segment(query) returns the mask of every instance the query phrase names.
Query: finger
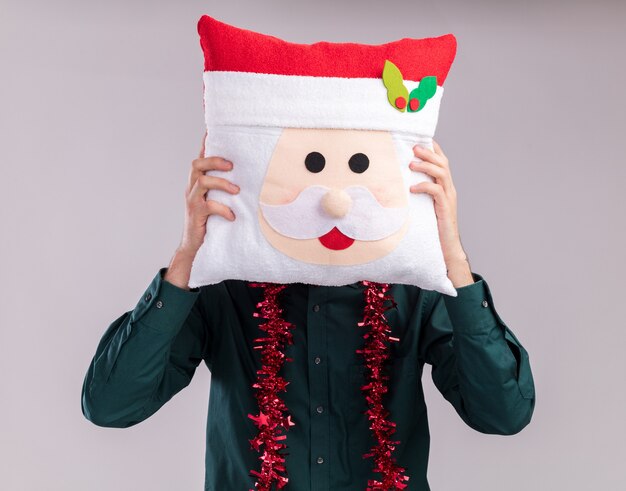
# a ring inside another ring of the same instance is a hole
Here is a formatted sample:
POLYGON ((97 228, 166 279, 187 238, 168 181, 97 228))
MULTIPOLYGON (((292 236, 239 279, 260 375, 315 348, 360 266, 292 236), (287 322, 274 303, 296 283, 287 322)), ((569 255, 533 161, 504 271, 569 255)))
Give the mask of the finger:
POLYGON ((207 175, 201 175, 195 183, 189 196, 190 200, 203 199, 205 194, 211 189, 220 189, 233 194, 237 194, 240 188, 228 180, 220 177, 207 175))
POLYGON ((429 149, 421 146, 418 144, 413 147, 414 155, 422 160, 428 161, 440 166, 445 167, 446 165, 445 159, 440 155, 429 149))
POLYGON ((418 162, 412 160, 409 164, 410 169, 417 172, 422 172, 434 178, 436 183, 441 184, 446 192, 452 187, 452 183, 450 174, 448 168, 439 166, 430 162, 424 161, 418 162))
POLYGON ((409 164, 409 168, 414 171, 419 172, 425 173, 438 180, 444 180, 446 176, 446 170, 442 167, 427 161, 411 161, 409 164))
POLYGON ((443 202, 445 195, 442 185, 427 181, 423 181, 410 187, 410 193, 425 193, 429 194, 438 201, 443 202))
POLYGON ((450 175, 450 169, 447 167, 442 167, 424 160, 421 162, 417 162, 413 161, 409 162, 409 168, 414 171, 418 172, 422 172, 434 178, 436 183, 441 185, 446 193, 455 193, 454 184, 450 175))
POLYGON ((235 215, 231 208, 222 203, 212 200, 206 200, 206 207, 210 214, 218 214, 231 221, 235 219, 235 215))
POLYGON ((206 129, 202 139, 201 148, 199 155, 199 158, 204 158, 205 156, 205 144, 208 131, 206 129))
POLYGON ((204 196, 205 190, 202 185, 199 179, 194 185, 187 199, 191 200, 201 195, 205 206, 209 214, 218 214, 229 220, 234 220, 235 216, 231 209, 227 206, 222 203, 212 200, 206 200, 204 196))
POLYGON ((231 170, 233 166, 231 162, 221 157, 208 157, 204 158, 193 159, 189 176, 187 189, 191 189, 200 176, 205 174, 208 170, 222 170, 226 171, 231 170))
POLYGON ((440 145, 433 139, 433 145, 435 153, 445 158, 447 158, 440 145))
POLYGON ((225 158, 216 156, 211 156, 209 157, 193 159, 192 164, 192 168, 202 173, 211 170, 231 170, 232 166, 232 162, 225 158))

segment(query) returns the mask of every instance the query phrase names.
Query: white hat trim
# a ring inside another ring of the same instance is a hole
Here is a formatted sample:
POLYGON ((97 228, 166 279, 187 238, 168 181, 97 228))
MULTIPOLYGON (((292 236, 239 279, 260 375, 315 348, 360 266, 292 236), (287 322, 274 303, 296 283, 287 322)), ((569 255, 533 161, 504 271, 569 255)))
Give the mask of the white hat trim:
MULTIPOLYGON (((357 129, 384 130, 408 133, 433 138, 436 129, 443 86, 438 86, 435 93, 418 112, 398 111, 388 102, 386 89, 381 78, 356 78, 289 75, 226 71, 205 71, 203 75, 204 88, 205 121, 207 126, 221 125, 357 129)), ((419 85, 419 81, 403 80, 409 92, 419 85)))

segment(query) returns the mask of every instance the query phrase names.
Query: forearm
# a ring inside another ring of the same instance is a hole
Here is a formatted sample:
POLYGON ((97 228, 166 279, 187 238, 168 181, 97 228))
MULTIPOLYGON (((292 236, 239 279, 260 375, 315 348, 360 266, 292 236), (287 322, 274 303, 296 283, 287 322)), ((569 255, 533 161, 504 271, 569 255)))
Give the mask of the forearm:
POLYGON ((447 275, 455 288, 460 288, 474 283, 471 271, 471 267, 467 258, 465 255, 460 257, 446 260, 447 275))
POLYGON ((450 396, 460 398, 457 409, 465 412, 467 420, 474 428, 487 433, 512 434, 521 430, 530 420, 534 407, 534 389, 527 352, 504 323, 493 306, 493 301, 487 283, 482 280, 458 291, 459 297, 443 296, 453 330, 452 353, 455 366, 453 380, 450 385, 450 396))
MULTIPOLYGON (((190 290, 188 285, 192 266, 195 255, 195 252, 186 250, 179 248, 176 251, 171 260, 164 277, 165 280, 185 290, 190 290)), ((192 290, 197 292, 197 287, 192 290)))
POLYGON ((527 352, 501 319, 494 307, 488 285, 480 275, 473 273, 473 282, 457 289, 457 297, 436 293, 430 293, 434 300, 429 317, 423 330, 421 348, 425 361, 433 366, 432 377, 437 387, 466 423, 473 428, 484 433, 512 434, 521 430, 530 420, 534 407, 534 386, 527 352))
POLYGON ((457 411, 470 426, 484 433, 513 434, 518 432, 530 422, 534 407, 534 397, 528 397, 528 392, 522 392, 517 371, 529 370, 528 366, 521 367, 508 344, 503 331, 503 326, 493 325, 476 331, 466 332, 455 331, 453 346, 455 370, 455 376, 449 383, 446 395, 456 407, 457 411))
MULTIPOLYGON (((195 346, 203 343, 197 339, 202 328, 202 322, 198 311, 191 311, 198 294, 181 289, 162 280, 164 270, 160 270, 133 310, 122 315, 110 325, 100 342, 85 377, 82 392, 83 413, 89 420, 101 426, 127 427, 140 421, 149 416, 154 396, 159 395, 160 405, 189 381, 179 379, 179 375, 189 375, 183 370, 167 370, 171 364, 170 353, 173 342, 179 342, 178 351, 184 354, 198 352, 202 347, 195 346)), ((184 359, 176 362, 180 365, 190 362, 184 359)), ((193 358, 202 358, 199 354, 193 358)))
POLYGON ((111 326, 114 330, 109 341, 99 347, 90 365, 84 381, 82 394, 83 412, 88 419, 99 426, 118 427, 130 426, 144 419, 142 413, 149 402, 153 391, 164 371, 167 364, 168 348, 169 343, 166 337, 158 335, 146 326, 130 324, 130 312, 127 312, 119 324, 111 326))

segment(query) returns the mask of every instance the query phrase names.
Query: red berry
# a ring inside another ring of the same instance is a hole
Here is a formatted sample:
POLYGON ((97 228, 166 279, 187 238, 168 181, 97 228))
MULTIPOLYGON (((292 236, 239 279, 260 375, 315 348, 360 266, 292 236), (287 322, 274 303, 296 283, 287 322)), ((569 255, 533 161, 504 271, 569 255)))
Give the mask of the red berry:
POLYGON ((400 96, 395 99, 395 104, 397 108, 401 109, 405 108, 406 104, 406 100, 404 97, 400 96))
POLYGON ((419 107, 420 103, 418 99, 416 98, 412 98, 409 103, 409 106, 412 111, 416 111, 419 107))

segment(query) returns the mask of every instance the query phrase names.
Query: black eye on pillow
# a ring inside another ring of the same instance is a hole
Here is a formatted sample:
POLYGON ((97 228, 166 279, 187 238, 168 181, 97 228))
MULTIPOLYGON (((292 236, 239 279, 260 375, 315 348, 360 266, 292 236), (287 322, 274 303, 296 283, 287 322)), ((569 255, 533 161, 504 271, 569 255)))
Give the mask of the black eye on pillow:
POLYGON ((308 170, 313 173, 321 172, 324 168, 325 164, 325 158, 321 153, 313 151, 306 155, 305 161, 305 165, 308 170))

